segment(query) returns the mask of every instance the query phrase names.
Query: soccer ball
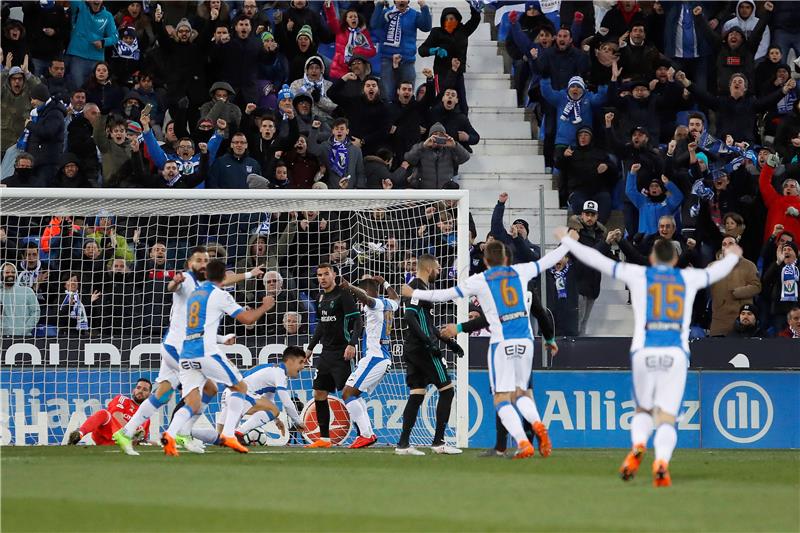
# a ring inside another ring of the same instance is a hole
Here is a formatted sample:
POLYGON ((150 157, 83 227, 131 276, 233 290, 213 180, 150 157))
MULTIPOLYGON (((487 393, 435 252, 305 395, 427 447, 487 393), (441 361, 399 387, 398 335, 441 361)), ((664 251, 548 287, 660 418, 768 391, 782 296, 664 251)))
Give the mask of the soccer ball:
POLYGON ((268 441, 266 433, 260 428, 255 428, 246 433, 244 437, 245 444, 249 446, 266 446, 268 441))

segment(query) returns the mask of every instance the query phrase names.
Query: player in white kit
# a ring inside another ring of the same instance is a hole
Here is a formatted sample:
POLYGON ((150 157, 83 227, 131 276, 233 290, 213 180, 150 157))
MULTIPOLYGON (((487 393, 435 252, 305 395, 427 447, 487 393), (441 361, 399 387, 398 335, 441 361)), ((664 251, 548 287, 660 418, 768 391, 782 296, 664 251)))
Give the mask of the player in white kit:
POLYGON ((440 302, 476 296, 490 326, 489 375, 496 411, 502 423, 516 441, 518 450, 514 458, 526 458, 534 455, 534 448, 528 440, 517 412, 531 425, 538 442, 539 451, 543 457, 550 456, 552 445, 546 428, 541 420, 530 389, 534 350, 533 338, 525 295, 528 282, 556 264, 566 253, 566 247, 562 246, 542 257, 539 261, 506 266, 507 250, 499 240, 485 244, 484 261, 488 269, 482 273, 473 275, 455 287, 444 290, 413 290, 407 286, 403 286, 402 296, 427 301, 440 302))
MULTIPOLYGON (((192 293, 205 279, 206 267, 209 261, 209 255, 205 246, 199 246, 190 250, 186 265, 188 270, 177 273, 167 285, 167 291, 173 293, 169 326, 160 346, 160 367, 154 392, 137 410, 130 422, 112 436, 115 441, 127 455, 139 455, 133 448, 131 439, 138 427, 153 416, 162 406, 166 404, 179 383, 179 355, 182 349, 184 337, 186 333, 186 312, 187 300, 192 293)), ((189 437, 191 426, 191 421, 176 438, 179 444, 194 453, 203 453, 203 448, 189 437)), ((249 278, 263 275, 263 271, 259 266, 249 272, 241 274, 227 273, 223 285, 230 285, 249 278)), ((203 388, 202 403, 206 406, 217 393, 216 385, 210 381, 203 388)), ((230 343, 233 339, 218 339, 224 343, 230 343)))
POLYGON ((360 434, 349 447, 353 449, 367 447, 377 442, 362 393, 370 393, 378 386, 391 364, 391 340, 390 336, 393 313, 399 309, 399 295, 381 276, 360 280, 358 288, 343 280, 340 287, 351 292, 356 300, 362 303, 365 317, 365 324, 361 340, 361 357, 356 367, 347 380, 343 393, 343 400, 352 420, 356 423, 360 434), (380 297, 378 292, 381 285, 386 290, 388 298, 380 297))
POLYGON ((671 486, 668 465, 677 442, 675 423, 681 405, 689 363, 689 329, 693 304, 697 292, 727 276, 736 265, 743 251, 737 244, 725 248, 725 258, 704 269, 675 269, 678 255, 672 243, 665 240, 657 240, 650 255, 651 266, 647 267, 614 261, 596 251, 577 242, 577 234, 560 227, 555 234, 577 259, 605 274, 624 281, 629 289, 635 319, 631 350, 633 392, 636 411, 631 422, 632 451, 628 454, 620 469, 622 480, 631 480, 638 470, 649 439, 655 428, 653 476, 655 486, 671 486))
POLYGON ((232 434, 245 410, 247 386, 242 380, 241 372, 219 351, 217 343, 217 332, 221 318, 227 315, 246 325, 253 324, 275 305, 272 296, 265 296, 259 308, 245 310, 233 299, 232 295, 221 288, 226 276, 226 264, 219 260, 211 260, 206 267, 206 280, 190 296, 187 302, 186 332, 179 360, 180 369, 179 376, 185 405, 175 413, 168 429, 162 435, 161 441, 166 455, 178 456, 174 436, 194 415, 202 413, 201 390, 207 381, 220 383, 232 389, 228 405, 228 413, 219 443, 242 453, 247 453, 247 448, 241 445, 232 434))

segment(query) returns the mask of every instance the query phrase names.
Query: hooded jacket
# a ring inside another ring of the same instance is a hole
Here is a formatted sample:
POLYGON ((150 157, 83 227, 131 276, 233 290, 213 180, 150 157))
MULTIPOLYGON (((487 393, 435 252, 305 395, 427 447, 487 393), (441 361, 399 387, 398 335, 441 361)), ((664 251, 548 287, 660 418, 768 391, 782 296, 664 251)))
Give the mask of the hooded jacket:
POLYGON ((58 171, 54 177, 51 186, 55 187, 70 188, 88 188, 92 186, 80 167, 80 161, 73 153, 65 153, 60 156, 58 164, 58 171), (74 163, 79 167, 76 175, 71 178, 67 177, 64 173, 64 167, 70 163, 74 163))
POLYGON ((24 124, 31 110, 30 91, 34 86, 39 84, 40 80, 34 76, 28 74, 24 74, 24 83, 20 94, 16 95, 12 92, 7 68, 0 73, 0 105, 2 109, 0 116, 0 150, 4 153, 9 146, 16 143, 24 128, 24 124))
POLYGON ((67 140, 66 147, 67 151, 75 155, 79 162, 80 172, 92 180, 96 180, 100 171, 100 162, 98 158, 98 148, 93 136, 94 128, 87 118, 81 114, 72 118, 67 129, 67 140))
MULTIPOLYGON (((330 69, 330 77, 333 79, 338 79, 349 71, 348 64, 346 60, 345 53, 350 37, 350 30, 342 30, 336 14, 336 9, 332 3, 327 7, 323 7, 326 17, 328 26, 330 30, 335 36, 335 47, 333 59, 330 69)), ((353 55, 359 55, 367 59, 375 56, 377 52, 377 48, 368 29, 365 27, 360 29, 356 38, 356 45, 349 54, 353 55)), ((344 16, 347 10, 341 12, 344 16)))
POLYGON ((204 103, 200 108, 200 117, 204 119, 208 119, 215 123, 218 118, 224 119, 227 122, 229 131, 235 132, 238 128, 242 119, 242 111, 238 106, 232 103, 236 93, 229 83, 217 81, 210 87, 209 94, 212 99, 204 103), (228 100, 226 101, 213 99, 215 91, 220 89, 228 91, 228 100))
POLYGON ((72 31, 66 53, 81 58, 99 62, 105 59, 105 48, 117 44, 119 38, 115 22, 110 12, 102 6, 97 13, 93 13, 87 2, 79 0, 71 0, 70 5, 72 16, 72 31), (103 46, 98 50, 92 43, 99 40, 103 42, 103 46))
POLYGON ((586 146, 579 145, 576 138, 572 149, 573 155, 569 157, 561 156, 556 158, 555 164, 557 168, 561 169, 559 190, 564 190, 569 194, 577 191, 590 196, 598 192, 611 189, 618 174, 616 166, 610 158, 608 152, 595 146, 593 138, 586 146), (604 174, 598 174, 597 167, 603 163, 609 167, 604 174))
POLYGON ((66 109, 59 99, 50 98, 44 105, 43 109, 39 112, 37 121, 28 123, 30 134, 28 141, 28 150, 35 159, 36 166, 56 165, 63 150, 65 131, 65 125, 66 109))
POLYGON ((326 120, 331 118, 333 113, 336 108, 336 104, 332 101, 328 95, 332 82, 324 78, 325 70, 324 61, 318 56, 311 56, 306 61, 304 65, 304 73, 307 69, 309 64, 314 58, 322 64, 321 75, 322 89, 318 95, 304 89, 305 81, 303 76, 291 82, 290 88, 295 95, 303 91, 308 92, 314 101, 312 108, 312 114, 320 116, 320 120, 326 120))
MULTIPOLYGON (((18 285, 16 281, 10 288, 5 285, 4 280, 0 280, 0 334, 17 336, 32 335, 34 329, 39 320, 41 311, 35 293, 31 288, 18 285)), ((16 268, 12 263, 8 262, 0 265, 0 273, 8 265, 13 266, 16 279, 16 268)))
POLYGON ((370 28, 384 36, 380 44, 380 50, 381 58, 391 59, 394 54, 401 54, 403 63, 414 63, 416 59, 417 48, 416 46, 417 30, 425 32, 431 31, 432 25, 431 7, 424 5, 419 12, 409 7, 403 14, 399 15, 399 21, 400 41, 397 45, 387 39, 386 34, 390 26, 390 20, 397 11, 393 6, 380 9, 377 5, 370 20, 370 28))
POLYGON ((451 69, 452 58, 458 58, 461 62, 459 69, 460 74, 465 71, 468 45, 470 36, 478 27, 481 21, 481 13, 470 4, 470 18, 466 24, 462 23, 462 15, 455 7, 445 7, 442 11, 440 18, 440 26, 432 29, 425 40, 419 47, 418 52, 421 57, 435 56, 433 70, 438 75, 451 69), (452 32, 448 32, 445 28, 445 20, 448 15, 452 15, 457 19, 457 24, 452 32), (446 57, 441 57, 434 48, 447 51, 446 57))
MULTIPOLYGON (((470 160, 470 153, 457 141, 452 148, 435 146, 430 148, 425 146, 423 141, 413 146, 409 152, 405 155, 404 159, 417 168, 419 184, 420 189, 440 189, 455 176, 458 166, 470 160)), ((446 131, 441 123, 436 123, 429 128, 431 134, 437 131, 446 131)))
MULTIPOLYGON (((750 40, 759 21, 759 17, 756 16, 756 6, 754 0, 738 0, 735 8, 734 17, 724 23, 722 29, 723 35, 732 28, 737 26, 745 32, 746 39, 750 40), (746 3, 752 5, 753 10, 750 17, 745 19, 740 16, 739 7, 746 3)), ((755 59, 758 60, 766 55, 771 39, 770 30, 768 26, 764 31, 763 35, 759 43, 752 43, 755 50, 755 59)))

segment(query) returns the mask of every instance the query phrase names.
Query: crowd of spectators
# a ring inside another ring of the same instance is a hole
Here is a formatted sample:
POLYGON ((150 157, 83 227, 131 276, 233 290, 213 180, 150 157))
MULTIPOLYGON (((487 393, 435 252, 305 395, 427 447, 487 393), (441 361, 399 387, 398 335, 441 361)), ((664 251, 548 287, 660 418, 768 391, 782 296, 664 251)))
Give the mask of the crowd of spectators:
MULTIPOLYGON (((481 1, 469 2, 469 14, 445 7, 436 28, 425 0, 384 2, 136 1, 76 1, 68 2, 2 2, 1 118, 2 185, 10 187, 85 187, 337 189, 459 188, 458 171, 481 138, 470 120, 465 78, 469 39, 487 10, 481 1), (433 69, 417 69, 416 57, 434 56, 433 69), (9 18, 21 6, 22 20, 9 18), (416 86, 417 70, 427 81, 416 86)), ((656 239, 671 240, 680 253, 680 266, 706 267, 732 242, 743 246, 745 257, 733 274, 696 299, 692 335, 799 336, 797 239, 800 233, 800 95, 793 75, 800 70, 800 3, 744 2, 556 2, 557 11, 533 1, 508 16, 505 52, 511 57, 520 105, 530 107, 540 129, 546 163, 557 177, 560 200, 582 242, 626 261, 645 263, 656 239)), ((230 288, 242 304, 252 305, 269 292, 277 303, 254 333, 270 337, 307 334, 315 322, 313 266, 325 260, 349 278, 376 272, 399 284, 413 274, 415 257, 426 250, 441 258, 444 280, 453 279, 456 236, 453 206, 442 203, 404 212, 317 212, 116 219, 111 212, 91 218, 3 218, 0 222, 3 335, 111 334, 134 328, 159 336, 169 307, 168 283, 192 246, 203 245, 237 271, 257 275, 230 288)), ((557 335, 584 335, 603 280, 588 267, 567 257, 545 275, 557 335)), ((485 240, 471 227, 471 273, 482 270, 481 245, 492 238, 507 242, 517 262, 538 258, 541 249, 529 241, 529 222, 518 218, 507 230, 502 223, 507 196, 501 195, 485 240)))

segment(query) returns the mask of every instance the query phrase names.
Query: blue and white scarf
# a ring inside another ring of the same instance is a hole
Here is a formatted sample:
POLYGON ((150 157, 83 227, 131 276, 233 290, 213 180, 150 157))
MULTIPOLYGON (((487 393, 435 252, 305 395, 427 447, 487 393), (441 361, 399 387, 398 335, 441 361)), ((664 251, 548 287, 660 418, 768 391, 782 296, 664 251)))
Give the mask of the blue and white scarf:
POLYGON ((138 61, 140 58, 139 42, 137 37, 132 44, 128 45, 123 40, 119 40, 114 49, 113 56, 119 58, 138 61))
POLYGON ((386 46, 399 47, 402 39, 402 31, 401 18, 403 14, 395 8, 393 8, 388 12, 386 13, 385 17, 388 23, 385 39, 383 44, 386 46))
POLYGON ((567 275, 570 268, 570 263, 567 263, 562 270, 556 270, 555 266, 550 269, 552 274, 554 278, 554 283, 557 293, 557 297, 560 299, 567 299, 567 275))
POLYGON ((89 329, 88 318, 85 308, 77 291, 66 291, 64 300, 62 302, 59 307, 60 310, 69 305, 69 317, 77 320, 76 329, 79 331, 85 331, 89 329))
POLYGON ((331 146, 328 159, 330 164, 330 168, 341 178, 345 176, 349 166, 349 152, 347 144, 347 140, 341 142, 333 140, 331 146))
POLYGON ((317 81, 310 80, 306 74, 304 74, 303 79, 303 84, 301 90, 305 92, 310 96, 315 88, 319 89, 320 93, 320 97, 325 97, 325 91, 324 78, 320 77, 321 78, 317 81))
MULTIPOLYGON (((27 126, 26 126, 16 144, 17 148, 21 151, 26 151, 29 139, 31 133, 27 126)), ((34 124, 38 122, 38 116, 52 99, 53 98, 49 98, 46 102, 36 108, 32 109, 30 113, 30 123, 34 124)))
POLYGON ((795 263, 784 265, 781 272, 781 292, 780 301, 785 302, 789 301, 796 302, 798 301, 798 280, 800 280, 800 271, 795 263))
POLYGON ((347 42, 344 49, 344 57, 345 63, 349 63, 357 48, 362 47, 369 47, 369 42, 360 28, 350 28, 347 42))
POLYGON ((17 276, 17 285, 30 288, 35 290, 35 286, 41 273, 42 263, 37 260, 36 268, 31 269, 27 268, 27 263, 24 261, 20 261, 17 276))

